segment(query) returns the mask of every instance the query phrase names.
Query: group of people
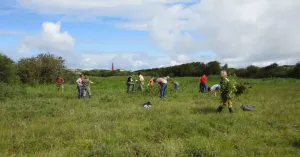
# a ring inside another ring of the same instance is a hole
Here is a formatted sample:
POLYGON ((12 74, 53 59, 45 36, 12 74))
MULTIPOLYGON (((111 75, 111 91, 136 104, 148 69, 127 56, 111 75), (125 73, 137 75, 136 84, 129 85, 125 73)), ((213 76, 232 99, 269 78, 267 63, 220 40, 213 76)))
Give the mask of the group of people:
POLYGON ((216 94, 220 89, 221 88, 220 84, 216 84, 210 87, 207 85, 207 83, 208 79, 206 75, 202 75, 200 78, 199 82, 200 80, 200 82, 199 92, 205 93, 206 92, 210 93, 216 96, 216 94))
MULTIPOLYGON (((222 104, 217 108, 217 112, 221 112, 222 111, 224 107, 228 106, 229 110, 230 113, 234 113, 234 110, 232 106, 232 100, 236 91, 236 89, 234 81, 230 81, 227 76, 227 72, 223 70, 223 71, 220 72, 221 79, 220 84, 216 84, 210 87, 208 87, 207 82, 208 80, 206 76, 204 75, 200 77, 200 85, 199 92, 208 92, 213 94, 216 96, 217 91, 221 92, 221 96, 222 104)), ((85 98, 87 93, 89 98, 91 98, 91 93, 90 84, 93 84, 93 82, 89 80, 90 79, 82 74, 80 76, 76 81, 78 92, 78 99, 85 98)), ((148 86, 152 86, 156 83, 160 89, 160 98, 162 98, 166 97, 166 93, 168 85, 168 79, 171 77, 167 76, 155 78, 153 75, 148 82, 148 86)), ((138 72, 138 79, 137 81, 136 79, 134 83, 133 74, 128 77, 126 85, 127 85, 127 93, 129 93, 131 86, 131 91, 133 92, 135 88, 135 83, 136 81, 138 83, 138 90, 139 90, 143 91, 143 87, 145 82, 145 80, 142 74, 138 72)), ((57 87, 58 91, 63 91, 63 87, 64 79, 60 76, 58 76, 56 80, 57 87)), ((177 92, 179 87, 179 83, 174 81, 172 81, 173 88, 177 92)))
MULTIPOLYGON (((166 97, 166 93, 168 85, 168 79, 171 77, 167 76, 161 77, 156 78, 153 76, 152 75, 148 83, 148 86, 153 86, 155 82, 155 84, 157 84, 160 89, 160 98, 162 98, 166 97)), ((132 74, 128 77, 127 81, 126 86, 127 84, 127 93, 129 93, 131 86, 131 89, 132 93, 135 89, 135 85, 133 77, 133 74, 132 74)), ((143 86, 145 82, 145 80, 142 74, 139 71, 138 76, 138 80, 134 80, 138 83, 138 90, 143 91, 143 86)), ((173 86, 175 91, 177 92, 179 88, 179 83, 174 81, 171 82, 173 86)))
MULTIPOLYGON (((90 84, 93 84, 93 82, 89 80, 88 76, 84 76, 82 73, 80 76, 81 77, 76 80, 76 81, 78 93, 78 99, 80 99, 86 97, 86 94, 88 94, 88 97, 91 98, 91 93, 90 84)), ((56 80, 57 90, 62 92, 64 88, 63 86, 64 80, 61 76, 57 76, 56 80)))

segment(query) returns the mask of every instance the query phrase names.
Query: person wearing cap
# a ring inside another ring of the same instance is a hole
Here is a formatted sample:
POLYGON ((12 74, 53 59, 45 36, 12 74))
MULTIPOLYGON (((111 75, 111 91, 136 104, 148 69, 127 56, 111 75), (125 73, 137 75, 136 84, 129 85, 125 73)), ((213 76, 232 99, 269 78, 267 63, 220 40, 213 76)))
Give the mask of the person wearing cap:
POLYGON ((160 98, 164 98, 166 96, 167 84, 167 80, 163 78, 158 78, 153 80, 160 88, 160 98))

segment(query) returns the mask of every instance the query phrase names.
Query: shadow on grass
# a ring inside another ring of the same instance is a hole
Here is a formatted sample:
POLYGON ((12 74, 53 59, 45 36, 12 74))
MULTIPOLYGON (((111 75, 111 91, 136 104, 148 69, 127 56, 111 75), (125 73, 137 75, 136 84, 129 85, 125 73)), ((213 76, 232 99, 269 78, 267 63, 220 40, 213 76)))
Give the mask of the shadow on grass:
POLYGON ((216 113, 216 108, 210 107, 205 107, 199 108, 201 107, 197 107, 193 109, 193 113, 198 114, 204 114, 202 113, 206 114, 211 113, 216 113))

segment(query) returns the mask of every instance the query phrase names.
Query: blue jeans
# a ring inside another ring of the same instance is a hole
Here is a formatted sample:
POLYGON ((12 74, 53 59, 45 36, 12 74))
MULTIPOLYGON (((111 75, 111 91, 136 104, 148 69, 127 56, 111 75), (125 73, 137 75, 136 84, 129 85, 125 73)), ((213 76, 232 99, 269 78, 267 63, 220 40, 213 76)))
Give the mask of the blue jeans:
POLYGON ((160 98, 162 98, 166 96, 167 87, 167 83, 163 83, 161 84, 160 93, 160 98))
POLYGON ((78 99, 82 98, 83 96, 84 91, 83 90, 83 86, 78 86, 77 84, 78 94, 78 99))
POLYGON ((134 91, 135 84, 132 82, 127 82, 127 93, 129 93, 130 86, 132 86, 132 91, 134 91))
POLYGON ((201 83, 200 86, 200 90, 203 94, 203 92, 207 92, 207 90, 208 88, 206 83, 201 83))

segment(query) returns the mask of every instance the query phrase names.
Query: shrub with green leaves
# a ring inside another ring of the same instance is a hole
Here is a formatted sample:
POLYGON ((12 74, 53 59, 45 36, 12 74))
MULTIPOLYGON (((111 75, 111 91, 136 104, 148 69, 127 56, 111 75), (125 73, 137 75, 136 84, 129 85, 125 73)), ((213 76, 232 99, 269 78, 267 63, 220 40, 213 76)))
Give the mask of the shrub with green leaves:
POLYGON ((13 60, 8 57, 5 55, 0 53, 0 82, 6 83, 9 84, 13 84, 18 83, 19 79, 17 75, 16 74, 16 66, 13 60))
POLYGON ((235 92, 236 94, 237 90, 235 86, 236 83, 234 79, 229 80, 228 78, 222 78, 222 82, 220 92, 221 90, 221 99, 223 102, 229 100, 229 99, 233 99, 235 96, 235 92))

